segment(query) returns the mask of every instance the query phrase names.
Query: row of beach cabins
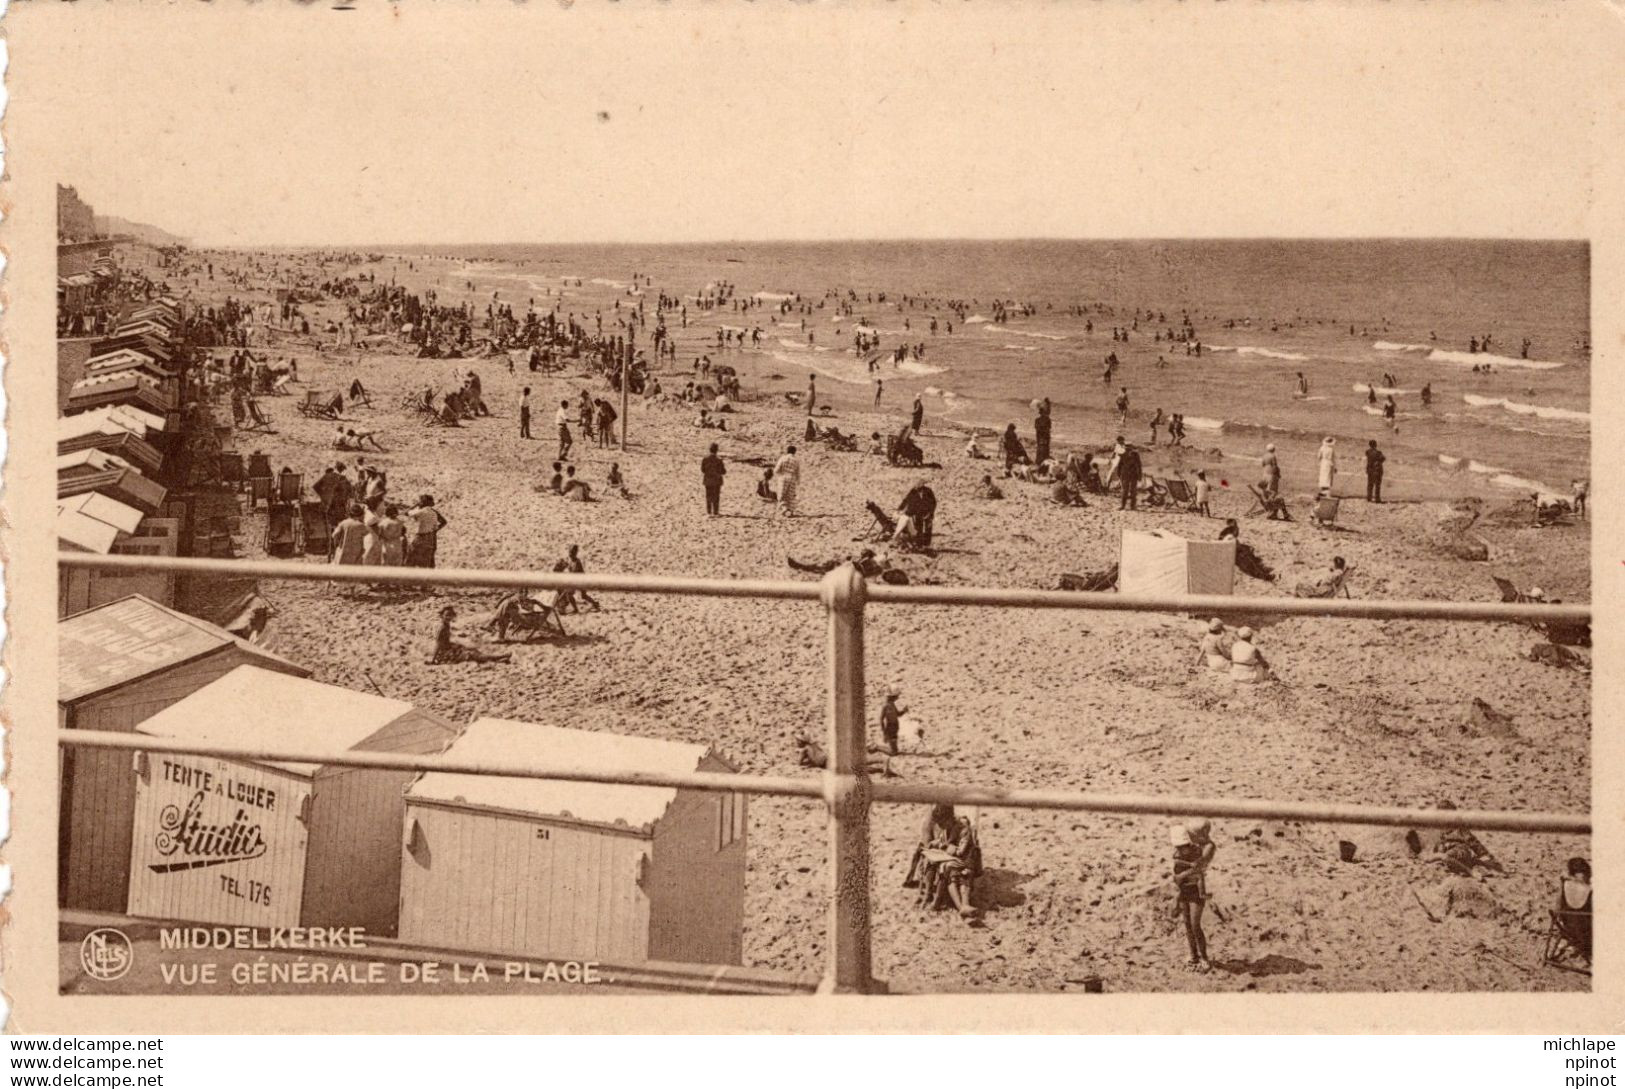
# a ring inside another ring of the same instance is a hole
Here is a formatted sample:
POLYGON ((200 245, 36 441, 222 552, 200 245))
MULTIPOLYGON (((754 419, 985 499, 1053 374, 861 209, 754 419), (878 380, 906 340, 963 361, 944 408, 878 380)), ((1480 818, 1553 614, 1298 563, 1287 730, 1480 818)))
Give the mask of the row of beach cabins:
MULTIPOLYGON (((64 909, 159 921, 256 927, 352 927, 411 946, 489 954, 633 964, 668 961, 737 966, 742 960, 747 817, 745 796, 674 789, 335 766, 68 746, 60 748, 59 905, 64 909)), ((123 732, 265 752, 379 752, 445 756, 476 762, 533 758, 566 767, 690 772, 735 770, 710 746, 483 718, 461 726, 402 701, 325 684, 260 641, 260 628, 211 622, 178 609, 173 575, 62 570, 59 591, 59 729, 123 732)), ((166 297, 124 304, 110 336, 59 342, 58 546, 97 554, 219 555, 205 499, 225 491, 219 468, 231 431, 190 376, 182 304, 166 297)))

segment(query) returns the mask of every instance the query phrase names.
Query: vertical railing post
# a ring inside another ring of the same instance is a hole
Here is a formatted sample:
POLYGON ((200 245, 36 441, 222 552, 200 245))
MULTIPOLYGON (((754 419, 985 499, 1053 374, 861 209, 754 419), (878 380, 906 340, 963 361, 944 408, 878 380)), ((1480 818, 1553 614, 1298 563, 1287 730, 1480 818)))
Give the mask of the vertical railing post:
POLYGON ((829 809, 832 882, 829 935, 828 968, 821 990, 838 993, 868 993, 877 989, 872 976, 870 917, 871 866, 869 832, 870 798, 866 754, 864 617, 866 586, 862 573, 849 563, 826 574, 822 587, 823 602, 828 614, 829 646, 829 760, 825 775, 825 799, 829 809))

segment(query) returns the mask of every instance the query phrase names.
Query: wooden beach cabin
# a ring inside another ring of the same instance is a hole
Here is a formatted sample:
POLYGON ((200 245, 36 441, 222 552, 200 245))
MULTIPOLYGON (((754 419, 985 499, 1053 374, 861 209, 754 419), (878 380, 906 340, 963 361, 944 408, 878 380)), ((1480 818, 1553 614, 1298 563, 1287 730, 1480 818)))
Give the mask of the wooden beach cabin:
MULTIPOLYGON (((232 925, 363 927, 371 934, 394 935, 399 904, 404 789, 416 773, 267 761, 244 761, 153 753, 137 758, 133 834, 129 850, 129 915, 232 925), (234 844, 191 840, 183 834, 188 814, 204 825, 239 828, 234 844)), ((407 703, 244 664, 136 726, 139 732, 159 737, 286 749, 437 754, 457 735, 456 726, 407 703)))
MULTIPOLYGON (((129 732, 150 716, 179 701, 245 663, 296 676, 307 676, 309 671, 259 646, 236 638, 220 628, 138 595, 72 615, 58 623, 59 728, 129 732)), ((130 753, 109 750, 62 749, 59 828, 59 902, 66 907, 122 913, 126 906, 135 788, 130 753)))
POLYGON ((1143 531, 1123 530, 1119 563, 1118 592, 1125 594, 1159 595, 1208 594, 1230 595, 1234 591, 1236 541, 1193 541, 1162 530, 1143 531))
MULTIPOLYGON (((401 887, 401 940, 420 945, 526 956, 591 958, 610 962, 675 961, 738 965, 742 958, 747 816, 745 796, 653 787, 430 773, 407 790, 401 887)), ((534 758, 575 768, 630 768, 679 773, 736 770, 708 746, 483 718, 473 722, 446 755, 470 760, 534 758)))

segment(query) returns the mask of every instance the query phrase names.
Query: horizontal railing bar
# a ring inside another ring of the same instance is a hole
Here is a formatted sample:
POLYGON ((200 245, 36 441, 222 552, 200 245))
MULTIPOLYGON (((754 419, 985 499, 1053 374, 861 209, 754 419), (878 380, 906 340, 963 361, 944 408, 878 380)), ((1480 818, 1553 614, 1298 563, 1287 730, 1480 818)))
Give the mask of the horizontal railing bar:
MULTIPOLYGON (((1109 593, 958 587, 895 586, 870 580, 865 587, 866 604, 1002 607, 1101 611, 1332 617, 1337 618, 1576 623, 1592 620, 1589 604, 1548 605, 1414 600, 1377 600, 1266 598, 1220 595, 1127 595, 1109 593)), ((653 575, 583 574, 470 569, 414 568, 266 561, 113 555, 59 552, 59 563, 65 568, 122 571, 153 571, 230 577, 377 584, 431 585, 451 588, 556 589, 762 599, 819 600, 820 583, 757 579, 710 579, 653 575)))
POLYGON ((866 587, 866 604, 897 604, 1176 613, 1331 617, 1335 618, 1488 621, 1590 622, 1592 609, 1586 604, 1522 604, 1417 600, 1368 600, 1313 598, 1265 598, 1225 595, 1128 595, 1111 592, 1096 592, 897 585, 871 582, 866 587))
POLYGON ((368 566, 343 564, 137 556, 58 552, 62 567, 94 570, 170 572, 180 574, 266 579, 493 589, 559 589, 739 598, 819 600, 821 590, 817 583, 743 579, 709 579, 655 575, 587 574, 501 570, 368 566))
POLYGON ((180 740, 133 733, 71 729, 58 732, 58 742, 62 745, 103 749, 218 757, 248 762, 309 764, 318 766, 430 772, 513 778, 530 778, 611 784, 824 798, 825 788, 820 780, 708 772, 670 773, 631 769, 587 769, 509 761, 467 760, 442 756, 365 751, 316 752, 270 746, 247 747, 228 743, 180 740))
MULTIPOLYGON (((1345 804, 1168 796, 1095 794, 1046 790, 986 788, 873 781, 867 787, 873 803, 970 805, 998 808, 1071 810, 1127 815, 1181 816, 1408 827, 1457 827, 1514 832, 1589 835, 1592 827, 1590 816, 1486 810, 1413 809, 1345 804)), ((274 762, 587 782, 827 799, 826 777, 815 779, 698 772, 668 773, 623 769, 586 769, 548 766, 510 761, 470 761, 447 757, 359 751, 319 752, 168 739, 127 732, 58 730, 58 744, 66 746, 218 757, 253 762, 274 762)))

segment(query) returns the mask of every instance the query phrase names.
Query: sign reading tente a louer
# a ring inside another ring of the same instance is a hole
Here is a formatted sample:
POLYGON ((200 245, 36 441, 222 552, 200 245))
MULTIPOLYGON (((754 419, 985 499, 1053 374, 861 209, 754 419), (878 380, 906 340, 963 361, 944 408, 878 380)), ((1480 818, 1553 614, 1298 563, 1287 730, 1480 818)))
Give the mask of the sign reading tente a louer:
POLYGON ((201 757, 149 754, 139 758, 128 911, 136 916, 258 926, 293 926, 299 922, 308 837, 305 822, 310 796, 310 781, 274 770, 201 757))

